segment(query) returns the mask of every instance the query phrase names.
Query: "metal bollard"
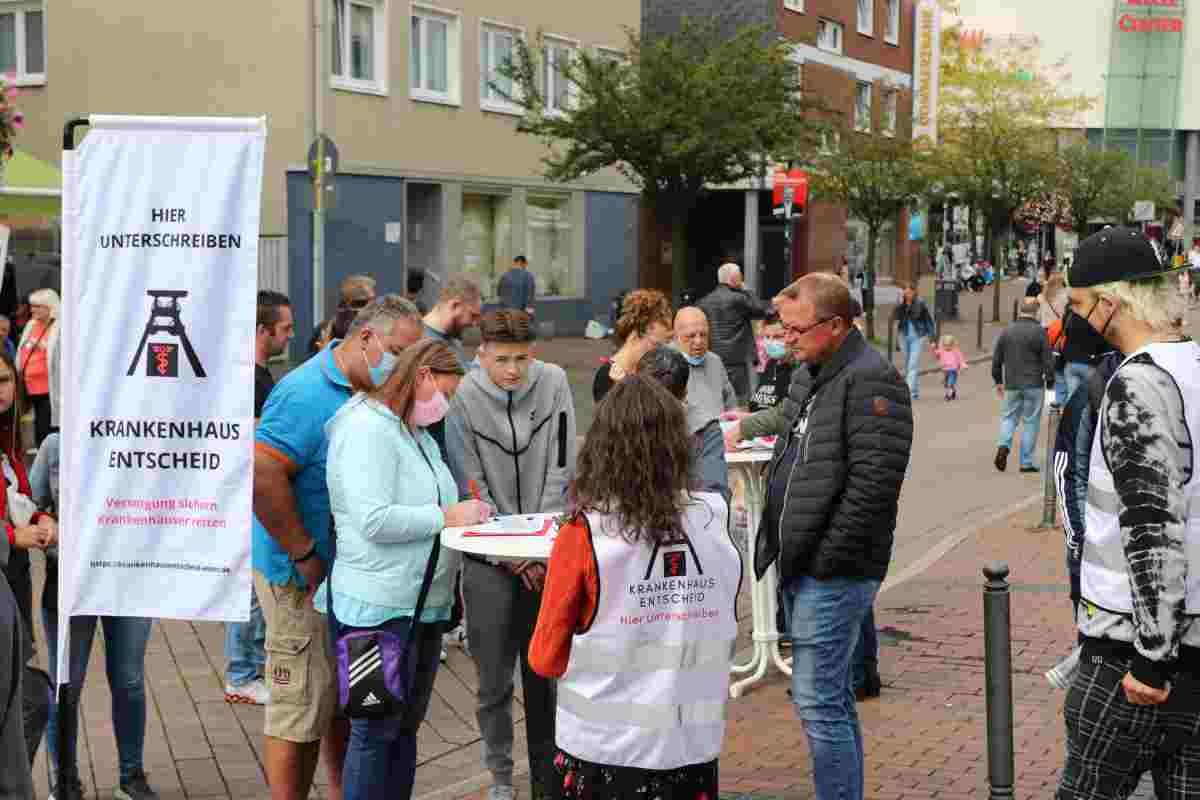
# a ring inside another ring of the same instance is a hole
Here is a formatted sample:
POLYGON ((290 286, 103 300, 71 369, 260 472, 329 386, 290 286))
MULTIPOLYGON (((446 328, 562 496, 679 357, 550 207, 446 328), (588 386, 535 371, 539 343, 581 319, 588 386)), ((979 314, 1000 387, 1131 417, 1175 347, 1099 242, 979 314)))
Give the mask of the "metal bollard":
POLYGON ((983 348, 984 313, 984 307, 981 303, 979 306, 977 326, 977 350, 982 352, 983 348))
POLYGON ((1016 321, 1018 319, 1019 307, 1019 298, 1014 298, 1013 302, 1012 321, 1016 321))
POLYGON ((888 322, 887 339, 887 350, 889 362, 894 366, 895 342, 894 340, 895 326, 888 322))
POLYGON ((942 335, 942 319, 939 315, 935 322, 935 337, 934 341, 940 346, 941 339, 942 335))
POLYGON ((1057 403, 1051 403, 1047 419, 1047 428, 1044 485, 1043 517, 1037 528, 1042 529, 1051 529, 1056 527, 1057 521, 1056 488, 1054 477, 1054 449, 1057 433, 1057 429, 1061 419, 1062 409, 1057 403))
POLYGON ((1015 773, 1014 760, 1012 673, 1010 619, 1009 568, 1005 562, 993 562, 982 568, 986 580, 983 591, 985 647, 985 691, 986 699, 989 800, 1011 800, 1014 796, 1015 773))

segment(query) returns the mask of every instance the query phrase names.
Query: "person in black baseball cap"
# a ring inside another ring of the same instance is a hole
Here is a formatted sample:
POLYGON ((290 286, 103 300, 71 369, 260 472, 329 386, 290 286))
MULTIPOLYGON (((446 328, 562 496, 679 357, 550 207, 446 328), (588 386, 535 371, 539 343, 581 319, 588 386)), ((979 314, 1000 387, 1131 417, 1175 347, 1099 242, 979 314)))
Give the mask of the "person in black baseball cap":
POLYGON ((1082 644, 1080 666, 1066 698, 1067 755, 1056 800, 1098 800, 1129 795, 1144 771, 1152 771, 1156 787, 1169 787, 1164 797, 1179 797, 1200 792, 1200 706, 1196 695, 1200 672, 1200 627, 1192 622, 1200 595, 1200 553, 1188 544, 1194 534, 1197 514, 1188 507, 1200 488, 1200 471, 1193 466, 1200 428, 1200 348, 1174 329, 1176 290, 1153 245, 1137 230, 1111 227, 1082 242, 1068 274, 1071 308, 1124 359, 1103 387, 1089 459, 1076 621, 1082 644))

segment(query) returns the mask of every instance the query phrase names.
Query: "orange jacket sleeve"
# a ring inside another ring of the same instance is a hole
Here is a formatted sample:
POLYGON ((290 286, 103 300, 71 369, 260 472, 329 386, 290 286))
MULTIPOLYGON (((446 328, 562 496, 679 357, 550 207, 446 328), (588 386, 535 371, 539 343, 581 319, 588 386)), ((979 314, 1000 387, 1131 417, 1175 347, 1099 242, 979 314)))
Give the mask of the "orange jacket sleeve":
POLYGON ((581 518, 563 526, 559 531, 552 550, 537 623, 530 645, 529 662, 534 671, 546 678, 560 678, 567 669, 573 635, 590 625, 596 611, 599 593, 598 574, 586 522, 581 518))

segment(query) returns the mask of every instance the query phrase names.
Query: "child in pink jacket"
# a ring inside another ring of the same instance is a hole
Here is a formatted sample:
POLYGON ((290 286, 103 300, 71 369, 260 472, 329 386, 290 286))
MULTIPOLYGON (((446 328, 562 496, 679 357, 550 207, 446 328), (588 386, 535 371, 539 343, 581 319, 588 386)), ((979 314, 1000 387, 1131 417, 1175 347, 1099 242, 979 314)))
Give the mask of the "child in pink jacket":
POLYGON ((939 360, 944 373, 945 401, 957 400, 958 371, 967 369, 967 363, 964 355, 958 346, 957 340, 951 335, 945 335, 941 337, 940 343, 932 347, 934 354, 939 360))

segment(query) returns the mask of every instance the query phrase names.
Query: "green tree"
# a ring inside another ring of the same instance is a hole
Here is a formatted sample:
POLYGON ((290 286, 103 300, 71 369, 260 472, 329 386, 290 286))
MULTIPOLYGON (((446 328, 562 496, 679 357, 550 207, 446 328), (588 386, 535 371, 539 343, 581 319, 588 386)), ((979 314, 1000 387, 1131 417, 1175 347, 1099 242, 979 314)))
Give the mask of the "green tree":
POLYGON ((647 40, 630 32, 624 58, 618 61, 582 50, 568 62, 548 65, 540 40, 533 48, 519 40, 514 56, 498 72, 514 84, 510 99, 524 111, 517 130, 544 139, 549 151, 542 161, 547 179, 566 182, 612 167, 641 189, 645 202, 672 227, 674 284, 677 289, 687 284, 686 220, 707 186, 731 185, 763 175, 770 163, 802 150, 815 139, 818 123, 806 121, 805 112, 820 107, 819 101, 801 96, 798 73, 789 43, 768 37, 763 28, 743 27, 731 36, 723 35, 715 23, 684 20, 677 32, 647 40), (572 88, 569 103, 548 102, 542 74, 553 71, 572 88))
MULTIPOLYGON (((909 140, 846 132, 836 147, 826 150, 812 159, 810 183, 812 192, 843 205, 851 216, 864 222, 868 229, 868 244, 865 285, 874 288, 877 265, 879 236, 886 223, 897 221, 901 211, 912 204, 929 190, 931 178, 926 161, 909 140)), ((865 310, 867 321, 867 334, 870 339, 875 337, 874 310, 873 304, 865 310)))
MULTIPOLYGON (((1000 266, 1003 247, 996 234, 1002 230, 1011 230, 1015 214, 1025 203, 1048 192, 1053 178, 1056 137, 1053 128, 1066 126, 1094 102, 1089 97, 1063 93, 1067 77, 1061 64, 1044 67, 1039 64, 1037 41, 1003 40, 989 37, 981 48, 964 47, 959 37, 960 27, 954 24, 943 32, 940 76, 938 170, 943 183, 973 207, 984 212, 986 239, 990 242, 993 262, 1000 266)), ((994 319, 999 321, 999 280, 994 294, 994 319)))
POLYGON ((1127 217, 1132 203, 1125 207, 1129 181, 1133 171, 1131 160, 1124 152, 1099 150, 1084 144, 1074 144, 1059 152, 1056 160, 1055 189, 1065 202, 1066 215, 1073 230, 1082 238, 1088 234, 1089 220, 1096 218, 1114 218, 1120 221, 1127 217))

